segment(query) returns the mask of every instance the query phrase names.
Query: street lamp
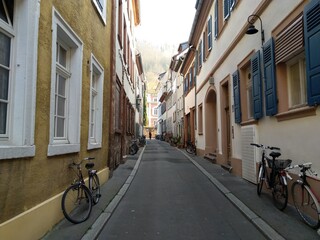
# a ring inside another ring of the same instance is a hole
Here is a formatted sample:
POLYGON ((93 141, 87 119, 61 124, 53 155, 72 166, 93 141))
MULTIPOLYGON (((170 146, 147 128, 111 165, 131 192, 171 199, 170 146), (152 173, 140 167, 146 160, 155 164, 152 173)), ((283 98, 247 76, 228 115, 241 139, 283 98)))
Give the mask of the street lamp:
POLYGON ((246 32, 246 34, 251 35, 252 35, 258 32, 258 28, 257 30, 253 24, 254 23, 256 18, 258 18, 260 20, 261 32, 261 37, 262 47, 264 43, 265 38, 264 40, 264 31, 262 25, 262 21, 260 17, 257 15, 253 14, 248 17, 247 21, 249 24, 249 26, 246 32))

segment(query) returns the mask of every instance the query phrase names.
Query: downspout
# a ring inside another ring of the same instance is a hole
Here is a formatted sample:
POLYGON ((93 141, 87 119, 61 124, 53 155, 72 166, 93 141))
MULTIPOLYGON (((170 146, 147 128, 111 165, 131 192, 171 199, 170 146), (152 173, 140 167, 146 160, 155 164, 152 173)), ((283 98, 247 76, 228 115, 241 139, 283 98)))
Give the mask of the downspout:
MULTIPOLYGON (((116 34, 115 30, 116 18, 116 7, 115 0, 112 0, 111 5, 112 3, 111 26, 111 34, 110 38, 111 42, 111 55, 110 53, 111 69, 110 74, 112 79, 110 89, 110 104, 109 109, 112 114, 110 114, 109 119, 109 144, 107 165, 111 171, 110 176, 112 176, 113 166, 109 165, 114 161, 115 161, 113 154, 112 147, 114 143, 115 126, 114 125, 112 120, 115 113, 116 112, 113 112, 115 108, 113 107, 115 103, 114 99, 114 95, 116 83, 116 74, 115 69, 116 69, 115 65, 116 61, 116 34)), ((121 150, 122 152, 122 147, 121 150)), ((115 164, 114 162, 113 165, 115 164)))

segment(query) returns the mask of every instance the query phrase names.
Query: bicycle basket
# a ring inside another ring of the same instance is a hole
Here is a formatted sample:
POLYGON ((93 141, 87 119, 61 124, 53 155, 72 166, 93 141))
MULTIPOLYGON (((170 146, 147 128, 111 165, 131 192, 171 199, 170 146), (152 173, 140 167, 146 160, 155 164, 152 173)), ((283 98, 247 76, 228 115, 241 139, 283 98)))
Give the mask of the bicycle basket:
POLYGON ((276 159, 275 162, 275 167, 278 169, 284 169, 290 165, 292 161, 293 160, 287 159, 276 159))

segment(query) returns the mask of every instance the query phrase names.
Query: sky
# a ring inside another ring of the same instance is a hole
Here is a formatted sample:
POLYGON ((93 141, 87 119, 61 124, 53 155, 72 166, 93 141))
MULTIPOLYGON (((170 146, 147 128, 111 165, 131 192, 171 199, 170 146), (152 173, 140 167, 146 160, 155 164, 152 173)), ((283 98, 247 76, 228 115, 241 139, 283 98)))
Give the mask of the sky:
POLYGON ((168 44, 172 44, 178 46, 180 43, 188 41, 194 18, 196 0, 140 0, 140 15, 141 21, 140 26, 136 26, 136 37, 138 41, 143 40, 150 42, 157 45, 168 44))

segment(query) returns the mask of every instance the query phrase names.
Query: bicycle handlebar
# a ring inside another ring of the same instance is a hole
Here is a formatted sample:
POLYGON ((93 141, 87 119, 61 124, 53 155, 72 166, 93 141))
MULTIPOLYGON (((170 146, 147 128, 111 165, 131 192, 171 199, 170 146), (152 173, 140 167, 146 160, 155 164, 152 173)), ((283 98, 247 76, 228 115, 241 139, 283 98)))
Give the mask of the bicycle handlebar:
POLYGON ((82 164, 83 160, 87 160, 90 161, 88 160, 93 160, 96 158, 92 157, 85 157, 87 158, 82 158, 84 159, 78 163, 73 162, 69 164, 69 167, 72 168, 73 166, 77 166, 78 167, 82 164))
POLYGON ((250 144, 250 145, 260 148, 274 150, 279 150, 281 149, 277 147, 267 146, 262 145, 264 144, 251 143, 250 144))
POLYGON ((310 162, 306 162, 308 163, 299 164, 291 166, 290 166, 285 169, 286 171, 290 169, 297 168, 303 169, 304 171, 308 170, 309 171, 315 176, 319 175, 314 171, 311 168, 312 163, 310 162))

